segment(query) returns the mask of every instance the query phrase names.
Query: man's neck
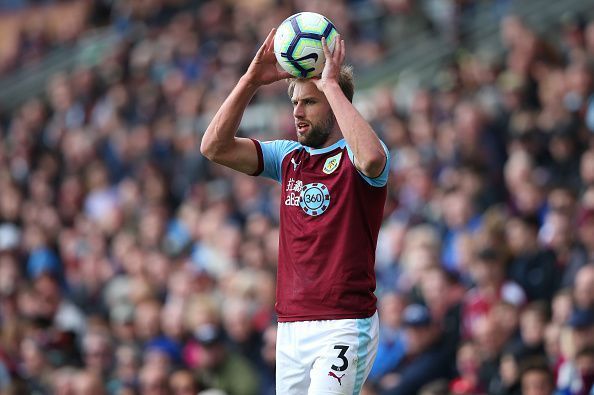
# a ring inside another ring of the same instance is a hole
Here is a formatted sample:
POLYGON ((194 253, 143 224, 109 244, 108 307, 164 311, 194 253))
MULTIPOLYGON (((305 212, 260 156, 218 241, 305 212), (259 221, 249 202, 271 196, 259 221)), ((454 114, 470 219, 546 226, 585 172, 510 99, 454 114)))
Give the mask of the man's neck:
POLYGON ((321 146, 316 149, 321 149, 326 148, 334 144, 340 140, 343 139, 342 133, 336 128, 334 129, 333 129, 325 143, 321 146))

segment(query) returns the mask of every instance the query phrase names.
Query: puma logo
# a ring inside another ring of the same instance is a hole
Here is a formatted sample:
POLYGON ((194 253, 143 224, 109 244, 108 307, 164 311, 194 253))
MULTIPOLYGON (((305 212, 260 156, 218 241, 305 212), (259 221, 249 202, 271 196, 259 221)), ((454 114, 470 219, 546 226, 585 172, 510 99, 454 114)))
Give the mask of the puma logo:
POLYGON ((340 386, 341 386, 341 382, 342 376, 343 378, 345 374, 342 374, 340 377, 335 374, 335 373, 330 371, 328 374, 328 376, 336 378, 338 381, 340 386))
POLYGON ((295 171, 298 166, 299 166, 300 162, 296 162, 294 158, 291 158, 291 162, 293 165, 295 171))

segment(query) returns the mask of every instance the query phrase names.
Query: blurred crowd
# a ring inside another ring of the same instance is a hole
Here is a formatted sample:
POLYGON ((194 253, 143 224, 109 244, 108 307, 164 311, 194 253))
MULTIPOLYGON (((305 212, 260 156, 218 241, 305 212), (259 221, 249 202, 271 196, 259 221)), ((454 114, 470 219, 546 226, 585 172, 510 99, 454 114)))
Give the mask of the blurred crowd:
MULTIPOLYGON (((163 2, 133 2, 135 11, 111 20, 122 33, 143 26, 106 55, 99 64, 52 77, 44 97, 31 99, 16 111, 2 116, 0 131, 0 394, 137 394, 141 395, 222 394, 273 394, 276 324, 274 310, 280 190, 274 183, 242 175, 206 162, 198 150, 204 123, 234 86, 267 31, 296 10, 310 8, 329 16, 346 36, 348 61, 360 68, 388 47, 374 38, 388 34, 391 18, 411 10, 413 2, 392 0, 337 2, 247 1, 204 1, 192 10, 152 7, 163 2), (367 7, 381 10, 382 22, 372 30, 363 29, 351 12, 367 7)), ((391 89, 379 86, 368 99, 369 120, 393 154, 389 194, 376 253, 381 336, 377 360, 364 390, 366 394, 555 394, 590 395, 594 381, 594 100, 592 65, 594 58, 594 23, 577 16, 565 16, 559 43, 546 42, 517 16, 502 18, 500 33, 506 51, 500 59, 469 52, 444 67, 433 83, 416 90, 410 103, 398 103, 391 89)), ((244 134, 269 139, 295 137, 288 99, 286 110, 275 115, 279 130, 242 130, 244 134)), ((282 82, 260 91, 254 101, 284 100, 286 86, 282 82)))
MULTIPOLYGON (((218 45, 224 43, 228 54, 226 64, 247 60, 245 50, 249 54, 261 37, 261 30, 277 25, 290 14, 305 9, 313 9, 331 16, 334 23, 350 41, 353 48, 351 61, 357 66, 366 66, 381 61, 386 51, 404 43, 416 33, 426 31, 447 36, 453 43, 460 39, 473 17, 478 4, 476 0, 342 0, 335 2, 319 0, 152 0, 146 1, 128 0, 1 0, 0 5, 0 78, 27 66, 38 65, 50 54, 59 49, 74 48, 80 40, 104 28, 112 28, 135 41, 149 30, 152 41, 163 41, 167 38, 156 39, 180 14, 190 14, 194 20, 190 40, 181 51, 185 57, 196 56, 201 63, 210 62, 214 56, 212 52, 219 49, 218 45), (190 48, 198 43, 199 50, 190 48)), ((512 0, 484 0, 495 14, 502 14, 508 7, 512 0)), ((192 78, 199 78, 194 69, 192 78)))
POLYGON ((0 77, 9 77, 11 72, 17 71, 24 67, 38 65, 46 56, 59 49, 72 48, 84 33, 100 25, 100 10, 93 12, 93 2, 89 1, 63 0, 59 1, 49 0, 34 1, 18 0, 1 0, 0 5, 0 77))

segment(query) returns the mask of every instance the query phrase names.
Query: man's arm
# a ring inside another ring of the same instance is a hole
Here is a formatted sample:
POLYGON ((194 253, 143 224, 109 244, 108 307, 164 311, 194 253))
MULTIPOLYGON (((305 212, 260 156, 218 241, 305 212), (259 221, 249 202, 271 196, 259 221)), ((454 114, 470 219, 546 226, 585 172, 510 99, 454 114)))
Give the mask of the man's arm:
POLYGON ((235 137, 245 109, 258 88, 242 78, 217 112, 207 129, 203 137, 200 149, 202 154, 210 160, 217 163, 247 174, 254 174, 258 166, 258 158, 255 145, 250 139, 235 137))
POLYGON ((322 38, 322 44, 326 59, 325 65, 320 79, 314 79, 314 83, 325 95, 330 105, 342 133, 355 158, 355 167, 367 177, 374 178, 380 176, 386 164, 387 157, 381 142, 372 128, 343 93, 338 83, 340 69, 345 57, 345 47, 344 40, 337 36, 337 44, 333 53, 329 51, 326 41, 322 38))
POLYGON ((289 77, 289 73, 278 70, 273 48, 275 29, 272 29, 250 65, 247 72, 240 80, 218 111, 209 125, 203 137, 200 149, 202 154, 210 160, 238 171, 248 174, 254 174, 258 167, 258 157, 256 147, 250 139, 235 137, 244 112, 256 91, 261 86, 289 77))

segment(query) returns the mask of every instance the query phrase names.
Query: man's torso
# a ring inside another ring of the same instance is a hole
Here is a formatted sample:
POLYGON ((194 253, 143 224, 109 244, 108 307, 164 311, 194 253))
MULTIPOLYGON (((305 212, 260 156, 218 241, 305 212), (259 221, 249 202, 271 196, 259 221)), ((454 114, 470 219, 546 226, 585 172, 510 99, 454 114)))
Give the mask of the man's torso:
POLYGON ((361 318, 372 316, 376 309, 374 261, 377 236, 381 223, 387 187, 371 185, 355 168, 345 143, 342 141, 326 149, 310 150, 297 145, 292 146, 280 159, 279 173, 282 189, 280 215, 279 265, 277 287, 277 311, 280 321, 297 321, 327 319, 361 318))

